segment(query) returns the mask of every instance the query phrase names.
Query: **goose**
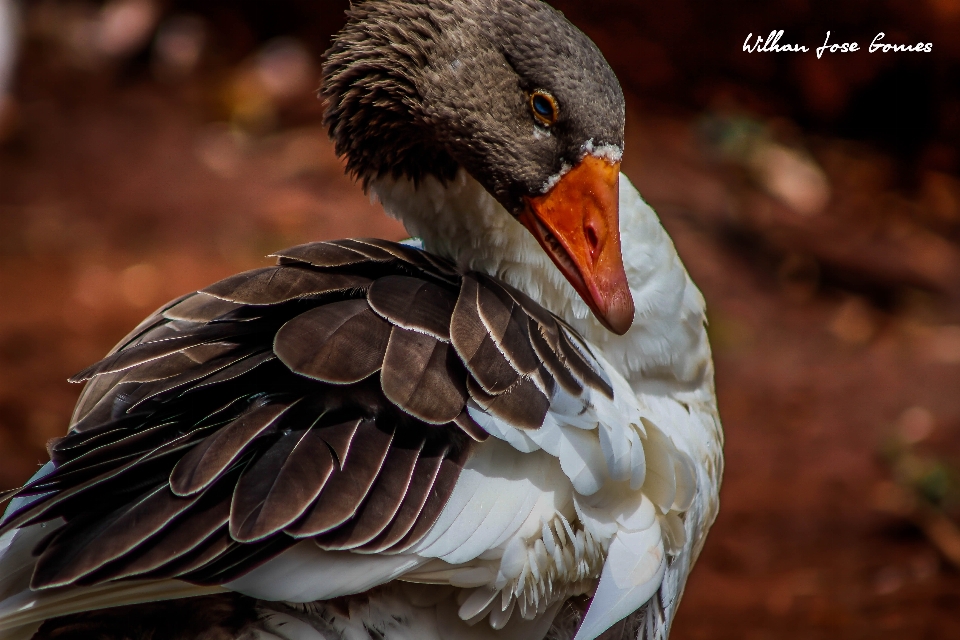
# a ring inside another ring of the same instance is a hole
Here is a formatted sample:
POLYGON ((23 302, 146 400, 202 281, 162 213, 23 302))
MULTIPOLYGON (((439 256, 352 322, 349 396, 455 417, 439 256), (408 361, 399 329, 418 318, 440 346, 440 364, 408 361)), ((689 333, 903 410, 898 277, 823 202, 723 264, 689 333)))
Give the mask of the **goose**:
POLYGON ((140 324, 103 359, 72 378, 86 383, 65 436, 49 445, 51 460, 12 497, 0 526, 0 635, 6 638, 214 637, 268 640, 595 639, 607 633, 666 639, 688 575, 717 512, 723 446, 703 300, 656 215, 621 172, 626 107, 617 79, 595 44, 557 11, 537 0, 369 0, 354 4, 325 58, 321 95, 326 100, 325 125, 347 169, 413 236, 402 244, 369 238, 309 243, 276 252, 276 265, 238 274, 170 302, 140 324))

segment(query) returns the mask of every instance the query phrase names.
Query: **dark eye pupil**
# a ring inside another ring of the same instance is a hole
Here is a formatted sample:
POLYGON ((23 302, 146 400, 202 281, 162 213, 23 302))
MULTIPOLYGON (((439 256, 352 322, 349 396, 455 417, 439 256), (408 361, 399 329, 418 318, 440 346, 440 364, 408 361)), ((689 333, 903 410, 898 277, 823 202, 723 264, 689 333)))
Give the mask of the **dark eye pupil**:
POLYGON ((538 114, 548 119, 553 119, 554 113, 552 105, 548 99, 542 96, 535 96, 533 99, 533 106, 538 114))

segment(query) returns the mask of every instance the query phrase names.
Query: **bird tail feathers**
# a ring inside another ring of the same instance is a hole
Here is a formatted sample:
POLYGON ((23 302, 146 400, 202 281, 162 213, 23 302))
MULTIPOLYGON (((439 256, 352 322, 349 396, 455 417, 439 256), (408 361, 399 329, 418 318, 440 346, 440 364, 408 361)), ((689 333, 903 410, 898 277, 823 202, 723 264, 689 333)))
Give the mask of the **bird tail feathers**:
POLYGON ((127 581, 83 587, 72 586, 34 591, 30 589, 29 584, 36 558, 31 554, 38 541, 56 527, 56 522, 33 525, 8 532, 0 538, 0 637, 11 640, 30 638, 44 620, 83 611, 155 601, 204 595, 225 591, 220 587, 199 586, 176 580, 159 580, 127 581))

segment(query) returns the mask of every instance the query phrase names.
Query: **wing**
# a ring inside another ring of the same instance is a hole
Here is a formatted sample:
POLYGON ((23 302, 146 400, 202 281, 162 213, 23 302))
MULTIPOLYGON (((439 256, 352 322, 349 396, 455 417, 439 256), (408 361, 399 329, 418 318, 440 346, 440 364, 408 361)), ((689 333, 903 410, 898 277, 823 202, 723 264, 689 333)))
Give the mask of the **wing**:
POLYGON ((33 589, 134 578, 177 578, 200 584, 222 584, 235 580, 308 537, 321 549, 400 553, 421 543, 439 517, 477 444, 489 436, 480 419, 501 438, 533 443, 552 410, 565 406, 574 417, 579 397, 613 397, 611 382, 590 351, 567 326, 523 294, 488 277, 459 271, 444 259, 401 245, 375 239, 306 244, 278 253, 278 265, 239 274, 176 301, 149 318, 112 353, 73 379, 88 381, 67 436, 50 447, 54 471, 27 484, 18 495, 33 498, 6 515, 0 531, 58 519, 65 521, 34 548, 37 560, 30 583, 33 589))

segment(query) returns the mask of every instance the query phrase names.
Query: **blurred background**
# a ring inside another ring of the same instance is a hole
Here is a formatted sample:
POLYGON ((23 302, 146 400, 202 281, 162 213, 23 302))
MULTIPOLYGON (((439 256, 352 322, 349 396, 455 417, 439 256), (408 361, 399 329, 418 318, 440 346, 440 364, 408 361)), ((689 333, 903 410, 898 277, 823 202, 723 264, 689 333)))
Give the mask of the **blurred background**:
MULTIPOLYGON (((960 638, 960 4, 960 0, 734 0, 693 1, 563 0, 553 3, 598 43, 622 81, 629 105, 625 171, 657 210, 708 302, 728 460, 721 513, 688 588, 675 629, 675 639, 960 638), (781 29, 784 43, 807 45, 810 53, 744 53, 743 39, 781 29), (880 30, 888 43, 933 42, 932 53, 870 53, 865 49, 880 30), (814 55, 829 29, 832 42, 859 42, 860 53, 814 55)), ((148 312, 167 300, 242 269, 268 264, 269 251, 310 240, 363 235, 400 239, 405 234, 346 177, 319 124, 323 106, 315 99, 322 53, 342 22, 347 0, 108 0, 0 0, 0 489, 17 486, 46 459, 45 442, 63 432, 79 390, 65 378, 99 358, 148 312)))

